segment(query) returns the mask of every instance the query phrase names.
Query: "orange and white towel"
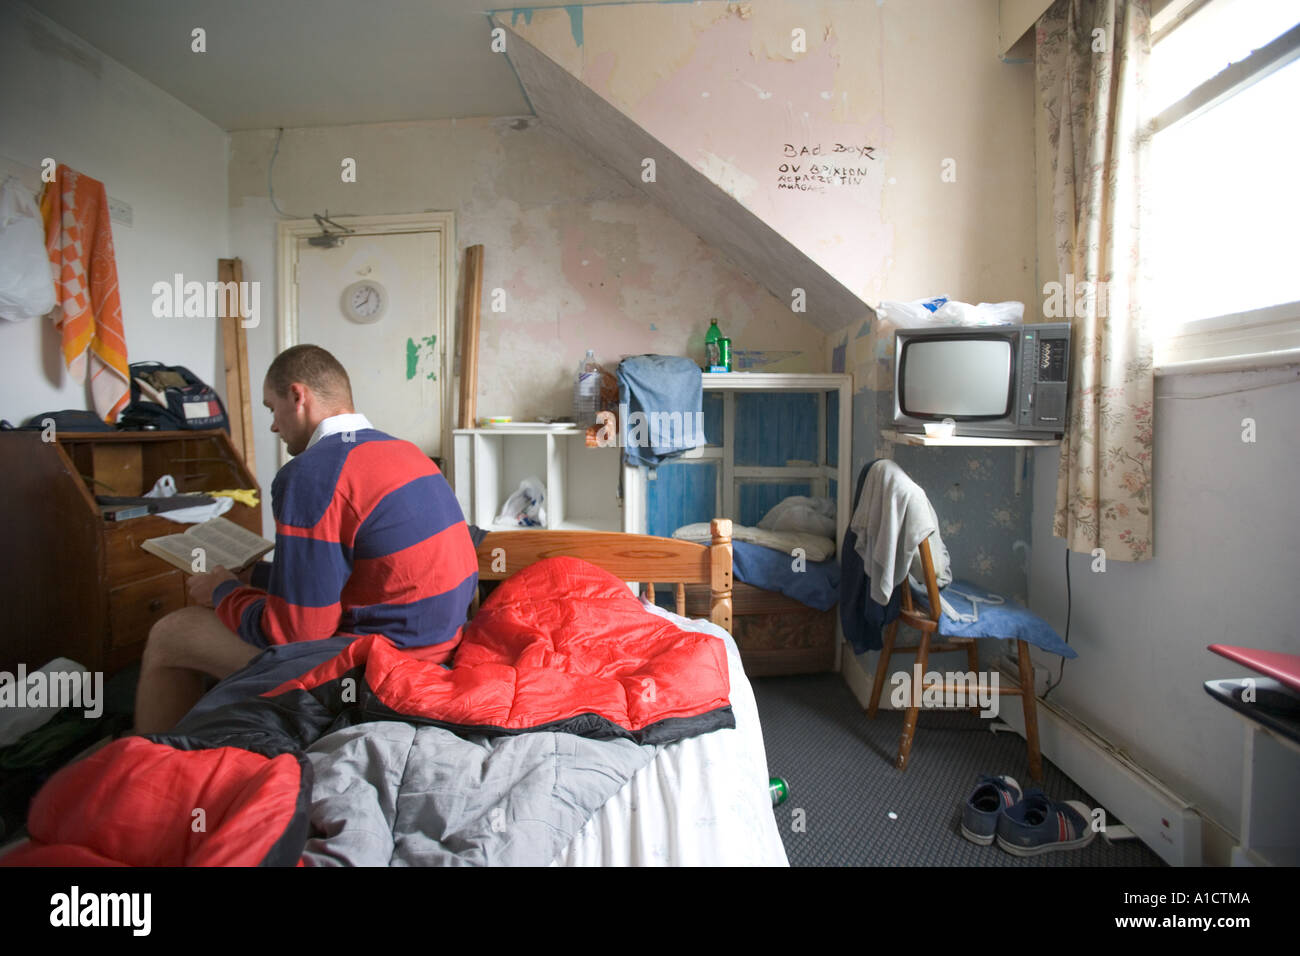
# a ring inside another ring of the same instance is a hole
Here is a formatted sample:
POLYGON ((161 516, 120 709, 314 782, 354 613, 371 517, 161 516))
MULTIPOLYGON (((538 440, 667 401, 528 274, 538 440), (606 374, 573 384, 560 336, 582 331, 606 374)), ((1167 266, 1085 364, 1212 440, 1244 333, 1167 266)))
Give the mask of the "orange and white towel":
POLYGON ((130 376, 106 192, 102 183, 61 164, 57 167, 55 181, 47 185, 40 203, 57 304, 52 316, 61 334, 65 364, 73 381, 84 381, 89 370, 94 409, 107 423, 114 423, 130 398, 130 376))

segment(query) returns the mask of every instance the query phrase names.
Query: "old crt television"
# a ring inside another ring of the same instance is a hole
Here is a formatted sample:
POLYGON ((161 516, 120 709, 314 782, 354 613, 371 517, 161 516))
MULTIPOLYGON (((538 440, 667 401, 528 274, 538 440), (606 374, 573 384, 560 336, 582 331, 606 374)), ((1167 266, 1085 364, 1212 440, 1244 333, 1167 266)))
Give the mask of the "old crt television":
POLYGON ((953 419, 958 436, 1051 438, 1064 432, 1070 354, 1070 323, 1026 325, 901 329, 896 332, 894 360, 894 423, 901 432, 921 432, 925 424, 953 419))

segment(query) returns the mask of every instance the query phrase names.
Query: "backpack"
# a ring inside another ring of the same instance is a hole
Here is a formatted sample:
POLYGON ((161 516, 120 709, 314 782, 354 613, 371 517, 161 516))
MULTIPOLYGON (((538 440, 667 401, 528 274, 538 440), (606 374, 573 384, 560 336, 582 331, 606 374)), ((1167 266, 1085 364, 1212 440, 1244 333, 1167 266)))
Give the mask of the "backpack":
POLYGON ((157 362, 131 363, 131 397, 118 422, 118 427, 127 430, 202 430, 220 427, 229 432, 230 426, 224 405, 215 390, 183 366, 167 366, 157 362))

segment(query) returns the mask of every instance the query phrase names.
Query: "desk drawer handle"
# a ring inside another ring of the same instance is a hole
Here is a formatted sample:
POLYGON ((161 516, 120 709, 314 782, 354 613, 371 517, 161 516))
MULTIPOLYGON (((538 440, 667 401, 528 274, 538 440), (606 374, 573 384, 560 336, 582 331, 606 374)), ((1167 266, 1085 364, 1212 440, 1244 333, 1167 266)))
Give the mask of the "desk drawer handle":
POLYGON ((164 599, 160 598, 153 598, 148 605, 148 609, 151 613, 155 613, 159 611, 164 607, 165 603, 164 599))

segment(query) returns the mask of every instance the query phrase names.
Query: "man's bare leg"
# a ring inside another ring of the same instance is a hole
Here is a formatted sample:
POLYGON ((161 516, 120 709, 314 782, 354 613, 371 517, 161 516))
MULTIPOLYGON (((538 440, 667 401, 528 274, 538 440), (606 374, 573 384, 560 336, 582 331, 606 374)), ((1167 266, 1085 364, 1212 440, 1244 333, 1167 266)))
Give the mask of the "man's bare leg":
POLYGON ((140 734, 166 733, 198 702, 204 691, 201 675, 207 674, 220 679, 242 668, 260 652, 228 629, 210 608, 192 606, 175 611, 159 620, 151 629, 142 660, 135 709, 135 731, 140 734))

